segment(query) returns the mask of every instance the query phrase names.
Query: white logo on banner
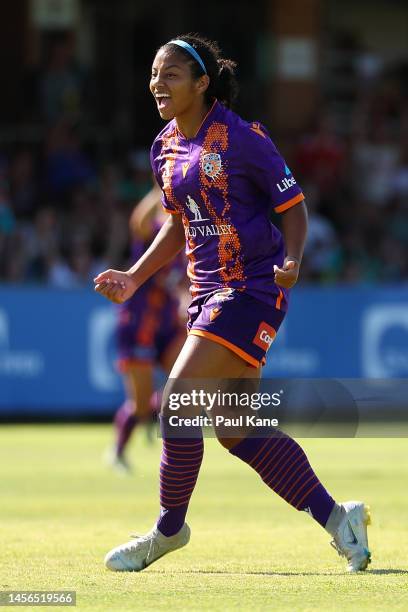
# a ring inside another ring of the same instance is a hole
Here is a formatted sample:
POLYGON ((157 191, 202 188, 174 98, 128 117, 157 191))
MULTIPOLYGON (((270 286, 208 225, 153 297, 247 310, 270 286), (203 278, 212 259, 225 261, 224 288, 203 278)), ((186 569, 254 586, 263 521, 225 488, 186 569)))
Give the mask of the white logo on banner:
POLYGON ((91 314, 89 319, 88 340, 88 363, 89 377, 92 385, 100 391, 117 391, 120 387, 120 380, 115 370, 113 358, 110 349, 117 322, 117 318, 113 309, 109 307, 94 310, 91 314))
POLYGON ((6 312, 0 310, 0 376, 31 378, 38 376, 44 369, 44 361, 43 356, 39 351, 21 350, 12 350, 10 347, 10 329, 8 317, 6 312))
POLYGON ((363 315, 362 328, 362 371, 364 376, 375 378, 384 378, 396 376, 406 376, 408 372, 408 343, 397 345, 388 344, 384 346, 384 335, 393 328, 400 328, 400 333, 408 335, 408 304, 383 304, 368 308, 363 315))

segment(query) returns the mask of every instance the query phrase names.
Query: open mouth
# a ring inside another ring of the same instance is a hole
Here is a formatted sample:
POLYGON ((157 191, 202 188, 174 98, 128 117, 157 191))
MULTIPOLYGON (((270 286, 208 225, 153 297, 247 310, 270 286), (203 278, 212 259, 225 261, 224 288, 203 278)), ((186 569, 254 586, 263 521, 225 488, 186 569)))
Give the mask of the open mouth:
POLYGON ((155 94, 155 96, 154 96, 158 105, 159 109, 165 108, 168 104, 171 98, 170 95, 166 94, 155 94))

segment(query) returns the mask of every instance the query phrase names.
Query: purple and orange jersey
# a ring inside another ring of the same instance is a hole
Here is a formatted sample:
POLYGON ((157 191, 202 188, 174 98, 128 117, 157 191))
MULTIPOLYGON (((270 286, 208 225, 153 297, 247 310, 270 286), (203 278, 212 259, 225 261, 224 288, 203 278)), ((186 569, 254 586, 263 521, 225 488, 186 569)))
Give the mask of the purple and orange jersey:
POLYGON ((163 205, 167 212, 182 215, 186 238, 187 272, 191 282, 191 297, 199 299, 227 287, 246 292, 255 298, 285 311, 287 306, 287 290, 279 288, 274 282, 273 266, 283 264, 285 249, 282 235, 269 218, 272 209, 280 213, 302 201, 305 197, 262 124, 246 122, 233 112, 215 101, 194 138, 187 139, 179 131, 175 120, 170 121, 154 141, 151 151, 151 160, 154 173, 163 193, 163 205))

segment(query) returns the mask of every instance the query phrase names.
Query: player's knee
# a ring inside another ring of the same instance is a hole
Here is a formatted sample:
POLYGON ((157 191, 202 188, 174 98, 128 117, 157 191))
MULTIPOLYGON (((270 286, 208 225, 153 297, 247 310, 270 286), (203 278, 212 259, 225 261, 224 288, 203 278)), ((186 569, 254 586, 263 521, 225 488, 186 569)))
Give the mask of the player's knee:
POLYGON ((234 438, 227 438, 219 436, 217 436, 217 438, 219 442, 225 449, 229 450, 234 447, 239 440, 234 438))
POLYGON ((132 399, 127 399, 126 402, 126 407, 129 413, 136 415, 137 410, 136 409, 136 402, 132 399))
POLYGON ((149 404, 138 404, 136 408, 135 415, 141 420, 147 420, 151 418, 152 412, 149 404))
POLYGON ((175 414, 180 417, 187 418, 192 418, 199 415, 201 412, 201 407, 194 399, 194 390, 191 385, 191 381, 179 378, 175 379, 168 379, 163 391, 160 412, 160 416, 167 418, 175 414))

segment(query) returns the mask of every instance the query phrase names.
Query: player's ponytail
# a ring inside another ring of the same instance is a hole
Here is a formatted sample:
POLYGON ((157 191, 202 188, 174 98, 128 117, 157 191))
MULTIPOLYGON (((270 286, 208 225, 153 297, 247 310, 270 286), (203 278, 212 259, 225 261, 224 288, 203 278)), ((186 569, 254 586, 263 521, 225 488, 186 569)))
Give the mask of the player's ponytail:
POLYGON ((171 46, 176 53, 182 55, 183 59, 189 63, 191 68, 193 78, 200 78, 204 74, 208 74, 210 81, 209 85, 205 93, 205 99, 209 105, 216 98, 227 107, 231 107, 238 93, 238 85, 235 76, 235 71, 236 63, 228 59, 222 58, 219 46, 216 42, 207 39, 197 34, 189 34, 175 37, 174 39, 165 45, 165 47, 171 46), (182 43, 187 43, 184 47, 182 43))
POLYGON ((230 108, 238 94, 238 85, 235 76, 235 71, 236 63, 229 59, 219 58, 217 61, 219 69, 218 76, 216 83, 216 91, 215 96, 221 103, 230 108))

